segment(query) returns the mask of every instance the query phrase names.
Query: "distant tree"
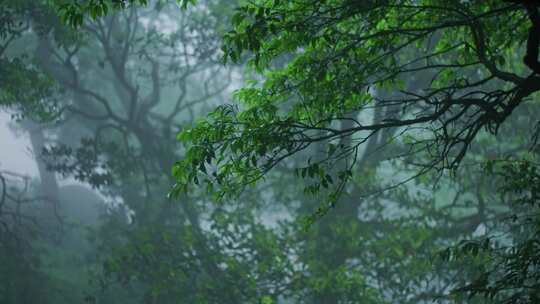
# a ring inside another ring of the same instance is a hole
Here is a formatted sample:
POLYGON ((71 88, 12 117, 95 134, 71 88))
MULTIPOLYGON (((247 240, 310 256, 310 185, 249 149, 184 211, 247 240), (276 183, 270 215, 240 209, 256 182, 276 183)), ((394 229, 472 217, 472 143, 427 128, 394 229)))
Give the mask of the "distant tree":
POLYGON ((439 253, 444 261, 454 261, 460 263, 474 261, 478 262, 478 271, 463 284, 457 284, 452 293, 454 298, 458 300, 470 299, 475 297, 484 299, 494 303, 538 303, 540 299, 540 219, 539 198, 540 183, 539 164, 535 161, 524 159, 508 159, 488 162, 487 171, 499 178, 499 197, 507 202, 507 212, 500 214, 495 224, 498 228, 495 233, 489 233, 479 238, 474 238, 463 240, 458 244, 439 253))
POLYGON ((62 25, 47 22, 47 15, 54 14, 53 10, 42 1, 12 0, 1 0, 0 5, 0 108, 10 109, 13 115, 18 117, 27 116, 43 120, 49 120, 55 117, 58 111, 56 107, 56 98, 60 93, 52 78, 44 72, 30 60, 31 54, 27 53, 23 46, 17 43, 21 37, 25 36, 29 31, 33 31, 39 35, 56 30, 62 25), (14 52, 14 48, 19 49, 14 52))

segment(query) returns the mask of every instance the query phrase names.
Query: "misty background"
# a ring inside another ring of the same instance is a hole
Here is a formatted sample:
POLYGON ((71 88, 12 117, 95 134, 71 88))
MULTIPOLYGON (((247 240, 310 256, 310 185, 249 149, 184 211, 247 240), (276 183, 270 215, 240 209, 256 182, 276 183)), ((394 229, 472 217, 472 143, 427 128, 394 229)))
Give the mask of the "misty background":
MULTIPOLYGON (((176 135, 200 121, 217 106, 227 105, 238 99, 237 89, 265 78, 241 57, 236 64, 223 65, 222 36, 229 31, 236 0, 202 1, 184 11, 168 1, 152 1, 146 6, 131 6, 94 20, 90 18, 77 30, 63 24, 46 1, 28 1, 23 14, 7 5, 2 9, 21 20, 1 58, 5 67, 19 59, 37 79, 26 78, 22 68, 15 70, 31 83, 15 82, 21 97, 34 93, 38 102, 17 110, 2 108, 0 115, 0 234, 0 304, 127 303, 281 303, 433 303, 457 303, 452 291, 483 271, 488 257, 482 254, 449 261, 440 258, 440 253, 464 239, 484 240, 488 234, 503 248, 525 235, 522 228, 509 225, 511 233, 505 234, 501 222, 514 210, 498 189, 504 178, 487 174, 482 161, 535 154, 526 133, 540 113, 537 103, 524 104, 509 117, 496 137, 482 129, 459 170, 449 173, 436 171, 417 176, 417 164, 429 160, 429 153, 407 154, 411 147, 410 139, 427 137, 425 129, 413 130, 410 138, 398 136, 407 128, 391 128, 365 140, 365 146, 355 152, 355 174, 337 203, 307 228, 305 221, 317 213, 329 188, 314 196, 305 190, 315 183, 295 169, 308 159, 324 159, 330 143, 320 142, 277 165, 261 182, 222 200, 201 185, 192 185, 186 193, 169 196, 177 182, 171 168, 186 155, 187 147, 176 135)), ((407 89, 418 93, 433 75, 426 71, 401 79, 407 89)), ((382 120, 382 110, 376 107, 350 116, 367 123, 382 120)), ((342 161, 328 171, 335 178, 350 162, 342 161)), ((368 93, 375 97, 393 97, 384 89, 370 89, 368 93)), ((363 136, 332 143, 352 147, 363 136)), ((271 64, 278 68, 286 65, 291 58, 283 56, 271 64)), ((458 303, 484 303, 482 298, 472 298, 458 303)), ((351 127, 344 123, 337 128, 351 127)))

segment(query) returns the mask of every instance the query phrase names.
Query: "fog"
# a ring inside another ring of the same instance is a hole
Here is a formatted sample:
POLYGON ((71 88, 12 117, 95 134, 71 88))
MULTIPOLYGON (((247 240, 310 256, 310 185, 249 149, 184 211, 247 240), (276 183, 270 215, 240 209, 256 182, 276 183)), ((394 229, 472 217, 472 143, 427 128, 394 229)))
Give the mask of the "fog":
POLYGON ((537 6, 514 3, 504 7, 480 1, 450 1, 444 5, 430 1, 289 1, 82 1, 0 1, 0 218, 0 304, 94 304, 243 303, 281 304, 388 303, 539 303, 539 224, 538 95, 540 80, 529 61, 521 62, 522 54, 529 56, 535 28, 523 23, 538 16, 537 6), (517 35, 497 45, 511 24, 517 35))
POLYGON ((14 124, 9 113, 7 112, 0 112, 0 136, 2 149, 0 149, 0 165, 3 171, 9 171, 16 172, 23 175, 33 176, 37 176, 37 167, 28 137, 24 132, 18 132, 12 128, 14 124))

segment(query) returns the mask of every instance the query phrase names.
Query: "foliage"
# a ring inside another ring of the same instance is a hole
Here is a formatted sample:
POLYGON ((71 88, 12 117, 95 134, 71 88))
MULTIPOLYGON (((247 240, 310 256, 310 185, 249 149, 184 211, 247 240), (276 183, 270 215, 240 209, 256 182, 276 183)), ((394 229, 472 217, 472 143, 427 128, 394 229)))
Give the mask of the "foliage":
MULTIPOLYGON (((36 159, 55 178, 71 178, 92 186, 108 201, 99 222, 74 203, 83 201, 82 192, 76 191, 71 206, 59 205, 59 210, 92 223, 89 227, 68 223, 63 242, 26 238, 32 246, 27 253, 42 263, 26 263, 12 250, 0 256, 15 263, 2 264, 1 279, 22 278, 10 287, 11 295, 29 294, 49 303, 244 303, 395 303, 454 302, 475 293, 466 303, 485 303, 484 294, 497 300, 516 292, 525 297, 523 285, 535 280, 535 271, 516 272, 512 267, 528 262, 521 247, 535 231, 522 216, 508 226, 507 238, 483 240, 481 235, 495 235, 507 228, 499 222, 512 211, 498 198, 510 189, 495 189, 493 176, 479 169, 478 163, 505 157, 521 157, 531 144, 530 134, 540 112, 535 102, 523 102, 537 89, 537 75, 526 76, 526 66, 517 63, 530 26, 522 6, 496 1, 244 1, 233 16, 227 15, 235 1, 201 1, 187 11, 168 1, 110 1, 48 1, 60 9, 60 16, 45 14, 15 41, 28 47, 32 64, 66 92, 59 101, 63 118, 55 124, 40 124, 45 141, 35 147, 36 159), (229 92, 241 82, 237 76, 256 78, 235 93, 237 105, 227 104, 229 92), (470 238, 445 252, 447 260, 434 260, 434 253, 461 240, 470 238), (220 50, 224 19, 234 22, 220 50), (177 204, 165 196, 174 184, 177 204), (240 63, 225 70, 219 59, 240 63), (432 169, 457 168, 451 176, 432 169), (476 284, 483 273, 487 273, 487 285, 476 284), (197 117, 220 105, 203 120, 197 117), (242 64, 247 57, 250 66, 245 74, 242 64), (75 29, 58 25, 61 18, 75 29), (463 285, 462 294, 449 292, 463 285)), ((530 163, 525 171, 521 165, 494 170, 503 173, 503 183, 516 189, 532 189, 537 178, 530 163)), ((52 210, 31 205, 39 219, 52 210)), ((12 85, 13 92, 25 97, 25 85, 12 85)), ((523 215, 538 207, 516 208, 523 215)), ((10 44, 10 51, 21 54, 17 44, 10 44)), ((533 192, 507 194, 515 199, 533 192)), ((0 221, 10 218, 0 212, 0 221)))
POLYGON ((15 111, 13 115, 18 117, 29 116, 39 120, 52 120, 58 113, 56 97, 61 93, 51 77, 45 73, 28 58, 29 56, 23 52, 18 52, 14 55, 12 50, 14 43, 32 27, 39 31, 48 31, 56 25, 47 24, 46 17, 50 12, 50 8, 45 5, 40 1, 17 1, 5 0, 1 2, 0 15, 1 22, 0 29, 0 80, 0 107, 10 109, 15 111))
POLYGON ((471 298, 477 295, 497 303, 537 303, 540 299, 540 278, 538 274, 538 268, 540 264, 539 245, 540 225, 538 195, 540 176, 538 172, 538 164, 527 160, 506 160, 498 163, 488 162, 488 169, 502 178, 500 192, 504 199, 508 200, 509 211, 500 224, 501 228, 499 233, 487 236, 478 240, 464 240, 459 245, 447 249, 441 252, 442 259, 461 261, 468 258, 475 258, 482 261, 481 271, 466 284, 454 290, 456 296, 463 294, 471 298))
POLYGON ((276 166, 294 157, 305 159, 296 167, 300 177, 312 179, 313 183, 303 190, 313 193, 329 188, 321 212, 330 209, 353 175, 356 156, 370 139, 389 132, 394 135, 386 137, 386 143, 402 141, 411 147, 406 155, 421 152, 431 156, 418 164, 420 173, 433 169, 457 168, 472 143, 482 129, 495 133, 515 108, 540 89, 538 77, 513 64, 516 52, 527 39, 528 22, 524 17, 525 10, 521 6, 497 1, 427 1, 336 1, 324 2, 302 1, 255 1, 239 7, 232 19, 235 28, 225 35, 225 60, 239 61, 246 53, 253 69, 261 74, 263 80, 253 82, 235 93, 239 106, 222 105, 192 128, 181 132, 179 139, 190 147, 184 159, 176 163, 173 172, 178 180, 174 192, 187 191, 191 185, 204 185, 220 197, 236 193, 260 180, 276 166), (315 156, 311 151, 319 144, 324 145, 324 151, 315 156), (285 65, 279 63, 284 57, 290 58, 285 65), (376 119, 369 118, 373 110, 376 119), (339 165, 345 158, 346 164, 339 165))
MULTIPOLYGON (((57 9, 63 21, 67 24, 74 27, 81 27, 84 21, 84 17, 88 15, 94 20, 100 17, 102 17, 108 14, 109 10, 114 9, 124 9, 129 6, 136 5, 140 5, 144 6, 148 5, 148 0, 92 0, 88 1, 72 0, 49 0, 58 7, 57 9)), ((197 0, 175 0, 182 9, 186 9, 191 4, 195 4, 197 0)), ((158 4, 168 1, 159 0, 158 4)))

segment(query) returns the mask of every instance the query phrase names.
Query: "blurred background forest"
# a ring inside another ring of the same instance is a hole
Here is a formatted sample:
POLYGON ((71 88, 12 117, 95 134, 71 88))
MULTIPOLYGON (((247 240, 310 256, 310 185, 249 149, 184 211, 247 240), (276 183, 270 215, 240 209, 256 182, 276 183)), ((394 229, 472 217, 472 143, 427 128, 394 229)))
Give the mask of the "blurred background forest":
MULTIPOLYGON (((173 190, 180 184, 175 165, 189 150, 177 137, 219 107, 247 97, 238 89, 266 79, 244 53, 224 65, 223 39, 237 23, 237 0, 201 1, 182 10, 175 1, 156 1, 109 11, 98 18, 85 18, 77 28, 66 24, 50 0, 0 0, 0 113, 0 304, 143 303, 417 303, 539 303, 540 262, 536 192, 540 181, 536 172, 537 146, 532 131, 540 115, 536 94, 513 111, 497 129, 496 135, 479 128, 458 167, 448 169, 430 165, 432 150, 417 148, 428 132, 422 129, 388 128, 359 140, 345 137, 331 143, 319 141, 276 164, 260 181, 230 195, 216 194, 194 181, 186 192, 173 190), (354 152, 354 162, 335 161, 326 171, 303 165, 334 151, 338 145, 348 153, 354 152), (348 181, 340 190, 346 192, 324 209, 320 205, 337 179, 348 181), (324 176, 316 187, 310 176, 324 176), (351 169, 351 177, 341 177, 351 169)), ((401 88, 419 93, 436 72, 420 69, 412 77, 401 77, 401 88)), ((359 119, 375 122, 384 120, 385 114, 398 112, 396 103, 386 108, 374 107, 352 113, 359 119)), ((514 46, 506 46, 506 65, 525 69, 514 46)), ((362 90, 375 98, 396 98, 386 85, 362 90)), ((293 54, 281 54, 269 64, 278 69, 293 61, 293 54)), ((526 28, 520 34, 515 43, 525 44, 526 28)), ((490 82, 484 86, 498 89, 499 85, 490 82)), ((420 59, 412 49, 403 50, 420 59)))

